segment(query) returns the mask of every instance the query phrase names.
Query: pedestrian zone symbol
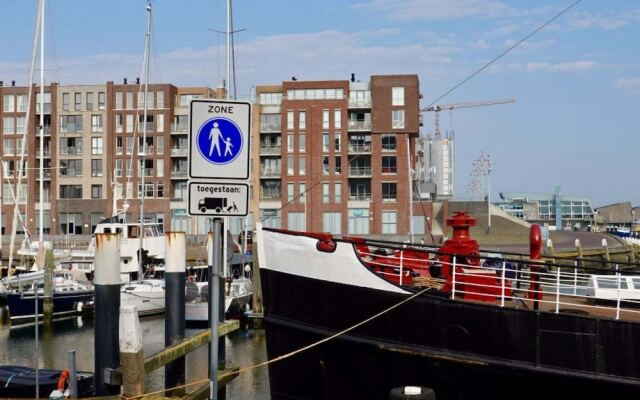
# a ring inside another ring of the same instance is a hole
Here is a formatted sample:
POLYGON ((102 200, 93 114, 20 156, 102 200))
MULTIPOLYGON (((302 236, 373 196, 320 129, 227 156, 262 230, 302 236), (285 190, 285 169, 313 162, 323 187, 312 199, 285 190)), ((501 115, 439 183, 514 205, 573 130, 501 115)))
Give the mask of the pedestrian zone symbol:
POLYGON ((228 164, 237 158, 241 151, 243 146, 243 141, 242 134, 238 126, 232 121, 226 118, 221 117, 218 117, 207 120, 200 128, 197 134, 197 144, 198 150, 205 160, 213 164, 220 165, 228 164))

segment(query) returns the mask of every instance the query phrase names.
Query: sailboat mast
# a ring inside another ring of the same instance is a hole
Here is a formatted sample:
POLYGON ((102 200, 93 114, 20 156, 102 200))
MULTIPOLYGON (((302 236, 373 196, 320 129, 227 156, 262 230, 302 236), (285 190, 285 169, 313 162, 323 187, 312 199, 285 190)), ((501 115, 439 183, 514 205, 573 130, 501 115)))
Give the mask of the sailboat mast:
POLYGON ((41 7, 41 11, 42 17, 41 21, 40 38, 40 102, 39 141, 40 160, 39 171, 39 194, 40 198, 39 203, 39 246, 42 247, 44 242, 44 192, 44 111, 44 48, 45 44, 44 39, 45 7, 45 0, 42 0, 41 7))
POLYGON ((231 74, 231 28, 232 30, 231 23, 231 0, 227 0, 227 30, 226 34, 227 42, 227 78, 226 87, 227 85, 226 98, 227 100, 231 98, 230 96, 231 74))
MULTIPOLYGON (((147 26, 145 42, 144 61, 144 92, 143 99, 144 103, 143 120, 143 142, 142 151, 139 155, 141 166, 141 186, 140 195, 141 199, 140 214, 140 222, 139 220, 140 232, 139 234, 140 240, 139 263, 138 268, 138 282, 141 281, 143 270, 143 246, 145 233, 144 230, 144 209, 145 189, 146 157, 146 140, 147 128, 148 106, 147 102, 149 71, 149 62, 151 27, 151 16, 152 6, 149 0, 146 9, 148 13, 147 22, 147 26)), ((140 149, 139 143, 138 148, 140 149)))

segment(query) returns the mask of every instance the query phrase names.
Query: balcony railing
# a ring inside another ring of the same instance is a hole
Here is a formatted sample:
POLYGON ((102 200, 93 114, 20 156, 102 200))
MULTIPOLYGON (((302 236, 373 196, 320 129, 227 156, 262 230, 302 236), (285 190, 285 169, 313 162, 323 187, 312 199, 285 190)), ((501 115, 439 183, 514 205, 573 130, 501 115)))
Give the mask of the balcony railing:
POLYGON ((82 148, 80 147, 66 147, 68 148, 64 148, 60 149, 60 155, 66 155, 64 156, 71 155, 82 155, 82 148))
POLYGON ((262 192, 260 196, 260 200, 268 201, 279 200, 281 199, 281 194, 279 190, 276 192, 277 191, 266 192, 262 192))
POLYGON ((281 152, 281 146, 268 146, 270 145, 265 146, 261 145, 260 150, 260 154, 280 154, 281 152))
POLYGON ((60 128, 61 133, 77 133, 82 131, 82 124, 67 124, 65 125, 61 125, 60 128))
POLYGON ((371 120, 362 120, 364 121, 356 120, 349 120, 348 123, 348 129, 351 131, 370 131, 372 128, 372 124, 371 120))
POLYGON ((153 132, 155 129, 155 124, 151 122, 144 123, 140 122, 138 124, 138 131, 141 132, 145 131, 145 127, 146 128, 146 132, 153 132))
POLYGON ((350 98, 348 102, 348 106, 351 108, 371 108, 371 99, 352 99, 350 98))
MULTIPOLYGON (((44 157, 51 157, 50 148, 45 147, 43 153, 44 157)), ((41 152, 39 148, 38 148, 36 152, 37 157, 39 157, 41 156, 41 152)))
POLYGON ((372 194, 370 193, 351 193, 349 197, 349 200, 362 201, 371 201, 372 199, 372 194))
POLYGON ((177 170, 172 170, 171 173, 171 177, 174 178, 186 178, 187 176, 187 171, 186 169, 182 170, 183 169, 179 169, 177 170))
POLYGON ((187 133, 188 131, 188 124, 184 124, 184 123, 179 124, 173 123, 175 124, 171 124, 171 132, 174 133, 187 133))
POLYGON ((281 130, 281 124, 279 123, 261 123, 260 126, 260 132, 280 132, 281 130))
POLYGON ((281 176, 281 169, 279 168, 261 168, 260 176, 263 177, 277 177, 281 176))
POLYGON ((187 156, 188 154, 188 148, 184 147, 172 147, 171 150, 171 156, 187 156))
MULTIPOLYGON (((144 176, 149 177, 149 176, 153 176, 153 169, 151 168, 144 168, 144 176)), ((139 168, 137 172, 138 172, 138 176, 142 176, 143 169, 141 169, 139 168)))
POLYGON ((350 143, 348 147, 349 151, 349 153, 370 153, 372 152, 372 148, 371 144, 354 144, 350 143))
POLYGON ((349 170, 349 176, 371 176, 372 171, 371 167, 350 167, 349 170))

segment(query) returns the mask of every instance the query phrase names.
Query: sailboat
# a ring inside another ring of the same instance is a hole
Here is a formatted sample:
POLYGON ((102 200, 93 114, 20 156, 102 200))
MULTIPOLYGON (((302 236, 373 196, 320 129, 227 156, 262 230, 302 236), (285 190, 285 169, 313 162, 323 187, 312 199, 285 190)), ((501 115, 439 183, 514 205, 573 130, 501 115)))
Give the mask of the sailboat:
MULTIPOLYGON (((52 247, 44 241, 44 121, 45 106, 44 101, 45 96, 44 75, 44 35, 45 1, 41 0, 36 31, 36 40, 39 32, 40 48, 40 91, 39 108, 40 112, 39 129, 40 148, 39 185, 40 200, 39 207, 39 238, 37 246, 31 247, 26 251, 26 255, 37 256, 36 261, 31 274, 12 276, 13 252, 19 214, 18 200, 21 196, 21 188, 22 168, 24 164, 27 128, 23 133, 18 176, 14 199, 14 209, 8 269, 8 276, 3 280, 2 284, 8 307, 11 320, 37 319, 43 310, 43 299, 45 295, 45 274, 44 267, 46 250, 52 247)), ((53 317, 83 312, 85 305, 93 302, 94 290, 93 286, 84 274, 78 271, 64 270, 58 262, 58 266, 50 278, 52 283, 51 299, 53 306, 53 317)), ((27 121, 31 121, 32 109, 32 94, 36 88, 32 85, 37 41, 33 48, 28 100, 27 121)), ((59 261, 61 257, 61 252, 54 252, 54 263, 56 255, 59 261)))

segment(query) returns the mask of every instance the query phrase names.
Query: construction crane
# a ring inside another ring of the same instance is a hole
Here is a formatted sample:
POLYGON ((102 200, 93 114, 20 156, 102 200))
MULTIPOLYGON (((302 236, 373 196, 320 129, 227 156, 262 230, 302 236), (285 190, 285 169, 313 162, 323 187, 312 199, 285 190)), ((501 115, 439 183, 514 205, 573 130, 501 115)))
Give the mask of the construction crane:
POLYGON ((422 112, 435 112, 435 138, 440 139, 441 137, 439 115, 440 111, 448 110, 450 111, 454 109, 467 108, 478 107, 483 106, 496 105, 508 103, 515 102, 515 98, 509 98, 507 99, 496 100, 476 101, 464 102, 460 103, 446 104, 435 105, 422 109, 422 112))

